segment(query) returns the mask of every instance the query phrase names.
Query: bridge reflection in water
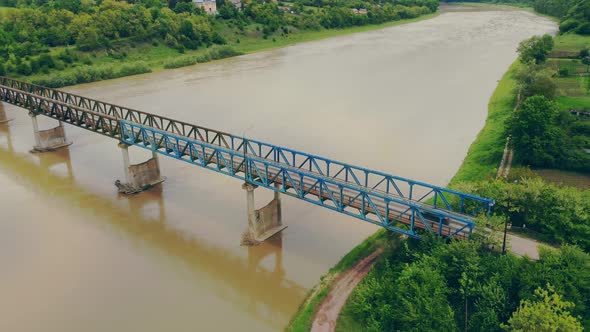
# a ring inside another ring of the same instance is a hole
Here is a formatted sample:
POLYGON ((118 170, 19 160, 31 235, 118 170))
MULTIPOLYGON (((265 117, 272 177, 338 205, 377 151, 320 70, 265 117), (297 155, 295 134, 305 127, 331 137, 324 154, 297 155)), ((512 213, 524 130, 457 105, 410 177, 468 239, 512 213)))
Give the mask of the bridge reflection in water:
POLYGON ((109 217, 103 220, 133 240, 138 240, 152 248, 180 260, 196 273, 205 272, 211 276, 207 281, 216 295, 274 329, 283 329, 285 322, 289 321, 293 310, 291 303, 276 300, 276 294, 293 299, 303 299, 307 291, 304 287, 290 280, 286 279, 282 259, 282 237, 280 233, 258 246, 246 248, 248 257, 245 259, 228 250, 210 245, 169 225, 161 186, 135 196, 120 196, 119 199, 128 201, 128 206, 123 206, 114 201, 78 184, 75 175, 68 149, 63 149, 58 152, 50 154, 23 154, 15 151, 9 125, 0 124, 0 154, 0 168, 8 174, 18 176, 39 191, 48 193, 84 210, 94 211, 109 210, 109 217), (274 267, 269 269, 261 264, 267 258, 274 259, 274 267), (152 211, 152 207, 157 208, 156 213, 145 213, 145 209, 152 211))

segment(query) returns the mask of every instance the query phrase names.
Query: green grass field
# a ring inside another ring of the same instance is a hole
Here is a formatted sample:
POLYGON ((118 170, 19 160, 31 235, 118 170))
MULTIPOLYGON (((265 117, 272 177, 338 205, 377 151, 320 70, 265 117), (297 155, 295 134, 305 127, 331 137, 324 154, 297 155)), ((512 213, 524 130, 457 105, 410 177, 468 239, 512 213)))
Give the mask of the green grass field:
POLYGON ((559 96, 555 99, 560 110, 581 109, 590 109, 590 97, 573 97, 563 96, 559 96))
MULTIPOLYGON (((563 68, 567 69, 567 77, 556 77, 557 89, 557 94, 556 101, 559 108, 563 110, 576 109, 590 109, 590 76, 586 76, 589 68, 578 59, 550 58, 546 65, 557 72, 563 68)), ((573 56, 579 53, 583 48, 590 47, 590 37, 571 34, 557 36, 555 39, 555 47, 552 54, 560 56, 567 55, 573 56)))
POLYGON ((564 35, 560 35, 555 38, 555 44, 554 51, 574 52, 578 52, 584 48, 590 48, 590 37, 574 34, 566 34, 564 35))
POLYGON ((558 73, 560 69, 566 69, 570 75, 584 74, 588 72, 588 66, 583 64, 580 59, 570 59, 556 58, 552 58, 547 60, 547 65, 558 73))

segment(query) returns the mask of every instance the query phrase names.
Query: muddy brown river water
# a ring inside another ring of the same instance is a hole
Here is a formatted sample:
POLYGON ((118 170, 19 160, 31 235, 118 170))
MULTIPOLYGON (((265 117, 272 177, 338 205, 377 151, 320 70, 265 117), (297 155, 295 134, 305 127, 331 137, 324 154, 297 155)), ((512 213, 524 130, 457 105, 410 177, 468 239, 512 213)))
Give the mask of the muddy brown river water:
MULTIPOLYGON (((290 227, 280 236, 255 248, 240 247, 241 235, 247 224, 245 193, 238 180, 161 156, 161 173, 169 178, 161 187, 129 198, 117 194, 113 182, 123 176, 121 154, 114 140, 66 125, 67 134, 75 143, 67 149, 47 154, 27 153, 34 144, 31 121, 25 111, 10 105, 3 105, 12 122, 0 126, 0 331, 276 331, 284 328, 312 285, 344 255, 378 227, 286 196, 283 200, 283 223, 290 227)), ((197 66, 72 87, 68 91, 336 159, 444 186, 457 170, 486 117, 488 101, 500 77, 516 57, 517 42, 532 35, 556 31, 554 22, 523 11, 456 11, 416 23, 303 44, 197 66)), ((141 162, 150 155, 139 148, 130 148, 132 161, 141 162)), ((271 200, 272 192, 256 190, 258 207, 271 200)), ((54 125, 54 119, 40 119, 42 129, 54 125)))

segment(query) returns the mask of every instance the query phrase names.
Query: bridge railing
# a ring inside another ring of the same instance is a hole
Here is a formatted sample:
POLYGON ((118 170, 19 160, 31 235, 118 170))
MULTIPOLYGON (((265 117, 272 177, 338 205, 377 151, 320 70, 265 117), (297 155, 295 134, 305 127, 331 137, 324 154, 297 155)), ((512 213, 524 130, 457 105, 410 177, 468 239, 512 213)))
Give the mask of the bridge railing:
POLYGON ((232 146, 236 146, 238 150, 244 150, 260 158, 268 159, 312 172, 344 182, 364 187, 387 194, 396 195, 402 198, 420 202, 427 202, 435 207, 464 214, 475 216, 483 212, 489 213, 494 204, 493 200, 433 185, 418 181, 348 164, 319 156, 254 140, 232 136, 232 146))
POLYGON ((109 118, 114 118, 139 124, 184 137, 233 150, 242 151, 260 158, 266 159, 281 163, 349 184, 369 188, 374 191, 389 195, 395 195, 403 199, 431 204, 436 209, 442 209, 473 216, 483 212, 489 213, 494 203, 492 200, 413 180, 343 163, 338 161, 259 141, 248 139, 227 133, 124 107, 61 91, 19 81, 0 76, 0 84, 78 107, 78 110, 87 110, 105 115, 109 118))
POLYGON ((231 148, 231 134, 208 128, 145 112, 81 96, 71 93, 24 82, 4 77, 0 77, 0 85, 19 90, 78 107, 87 110, 104 114, 107 116, 148 126, 193 139, 197 139, 210 144, 216 144, 227 148, 231 148))
POLYGON ((90 111, 76 106, 22 91, 15 88, 10 88, 0 85, 0 101, 4 101, 19 106, 37 114, 42 114, 55 119, 114 138, 120 137, 119 119, 97 112, 90 111))

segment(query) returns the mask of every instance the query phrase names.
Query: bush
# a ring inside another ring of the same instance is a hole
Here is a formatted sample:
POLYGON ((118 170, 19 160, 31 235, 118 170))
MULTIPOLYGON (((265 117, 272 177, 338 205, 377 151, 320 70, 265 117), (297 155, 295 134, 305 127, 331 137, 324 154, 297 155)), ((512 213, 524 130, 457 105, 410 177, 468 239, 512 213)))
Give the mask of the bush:
POLYGON ((580 25, 580 22, 575 19, 568 19, 560 23, 559 29, 561 33, 563 33, 574 30, 580 25))
POLYGON ((40 67, 46 66, 46 67, 50 68, 54 68, 55 66, 55 62, 52 56, 48 54, 41 54, 39 57, 38 62, 40 67))
POLYGON ((581 25, 580 26, 577 30, 576 28, 576 33, 583 35, 590 35, 590 23, 585 23, 581 25))
POLYGON ((23 75, 28 76, 32 74, 32 69, 31 64, 27 61, 22 61, 17 67, 16 69, 17 73, 23 75))
POLYGON ((559 74, 559 76, 564 77, 568 77, 570 73, 569 74, 569 69, 567 68, 560 68, 558 72, 559 74))
POLYGON ((66 63, 71 63, 74 61, 74 57, 72 53, 68 50, 67 49, 62 51, 57 55, 58 58, 66 63))
POLYGON ((533 65, 530 65, 518 70, 515 76, 519 86, 522 98, 525 98, 536 95, 541 95, 552 100, 554 98, 557 91, 557 85, 553 77, 555 73, 554 71, 533 65))
POLYGON ((227 41, 221 35, 216 32, 213 33, 212 41, 214 44, 223 45, 227 44, 227 41))
POLYGON ((236 50, 229 46, 224 46, 220 47, 215 47, 213 48, 208 52, 211 60, 214 60, 226 58, 236 56, 244 54, 243 53, 236 50))
POLYGON ((168 61, 164 64, 164 68, 169 69, 174 68, 178 68, 193 65, 197 63, 197 58, 193 56, 187 56, 183 57, 179 57, 168 61))
POLYGON ((196 61, 199 63, 203 63, 211 61, 211 58, 209 54, 207 53, 197 56, 196 61))
POLYGON ((144 62, 140 61, 141 62, 137 62, 130 64, 123 65, 117 72, 116 77, 122 77, 126 76, 142 74, 151 72, 151 70, 149 66, 144 62))
POLYGON ((556 167, 563 152, 562 150, 564 138, 564 133, 558 124, 559 113, 554 102, 543 96, 534 96, 527 98, 517 112, 513 112, 507 123, 507 128, 508 132, 512 137, 511 143, 519 160, 526 165, 541 167, 556 167))
POLYGON ((143 62, 130 63, 117 68, 111 65, 99 66, 82 66, 66 71, 59 72, 53 75, 33 81, 33 83, 53 88, 57 88, 72 85, 121 77, 145 73, 151 72, 151 70, 147 64, 143 62))

